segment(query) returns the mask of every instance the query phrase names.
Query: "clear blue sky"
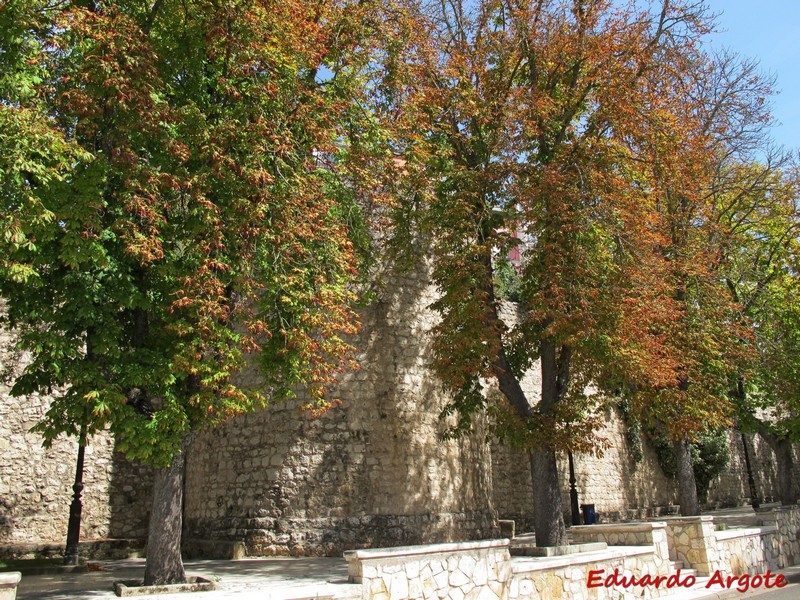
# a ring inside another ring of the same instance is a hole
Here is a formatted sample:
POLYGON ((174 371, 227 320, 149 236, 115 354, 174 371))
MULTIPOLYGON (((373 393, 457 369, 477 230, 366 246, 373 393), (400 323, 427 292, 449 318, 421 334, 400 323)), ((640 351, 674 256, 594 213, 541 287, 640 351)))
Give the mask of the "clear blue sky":
POLYGON ((709 39, 712 44, 729 48, 739 54, 759 60, 762 70, 776 77, 776 88, 780 93, 772 99, 772 112, 778 122, 772 133, 774 139, 788 149, 800 150, 800 0, 706 0, 706 4, 715 13, 721 13, 717 18, 719 32, 709 39))

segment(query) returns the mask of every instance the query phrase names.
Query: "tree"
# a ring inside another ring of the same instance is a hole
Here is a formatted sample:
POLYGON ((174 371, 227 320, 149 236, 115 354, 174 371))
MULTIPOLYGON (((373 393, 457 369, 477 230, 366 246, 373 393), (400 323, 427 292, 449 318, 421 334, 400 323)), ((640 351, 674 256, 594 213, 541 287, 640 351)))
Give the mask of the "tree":
POLYGON ((740 306, 741 318, 748 326, 748 361, 740 365, 730 392, 737 408, 737 425, 742 432, 758 432, 775 452, 781 501, 786 504, 794 503, 792 443, 799 440, 794 423, 797 414, 796 365, 797 286, 796 269, 798 246, 798 179, 786 156, 770 157, 761 164, 741 165, 728 174, 732 183, 721 196, 721 216, 732 232, 724 273, 726 285, 731 296, 740 306))
POLYGON ((30 352, 31 360, 14 384, 13 394, 46 393, 61 388, 39 429, 47 444, 60 434, 76 435, 83 424, 90 434, 109 426, 126 455, 157 466, 145 584, 171 583, 184 580, 180 549, 183 456, 192 432, 295 394, 299 385, 308 386, 312 411, 330 406, 323 389, 349 361, 346 335, 356 330, 350 283, 358 273, 359 214, 352 189, 359 153, 347 145, 345 126, 367 130, 352 107, 357 80, 350 62, 364 47, 368 8, 365 4, 245 1, 234 4, 207 2, 42 2, 7 2, 2 11, 3 71, 0 92, 3 220, 0 226, 0 293, 8 304, 7 324, 17 329, 20 348, 30 352), (264 376, 258 390, 246 386, 236 373, 256 362, 264 376))
POLYGON ((567 450, 599 451, 603 442, 592 435, 601 398, 585 395, 588 383, 614 391, 623 383, 654 393, 637 395, 652 411, 674 412, 675 437, 682 440, 697 428, 698 417, 713 419, 718 404, 700 402, 702 386, 680 389, 690 379, 703 382, 703 369, 714 366, 720 340, 684 327, 700 317, 719 334, 725 326, 709 312, 695 312, 696 298, 710 296, 710 280, 693 277, 692 262, 707 259, 707 247, 675 244, 681 221, 691 224, 707 207, 700 191, 707 175, 691 187, 686 183, 708 163, 709 150, 694 118, 697 106, 683 82, 703 68, 697 39, 709 28, 701 5, 663 1, 655 13, 631 3, 623 7, 600 1, 453 2, 423 10, 404 47, 403 70, 391 70, 379 109, 396 119, 408 188, 399 210, 401 240, 407 246, 408 221, 416 219, 418 234, 430 236, 435 282, 443 293, 436 306, 443 320, 435 332, 436 370, 454 399, 448 411, 460 417, 454 433, 469 428, 471 418, 488 406, 483 381, 495 380, 504 399, 493 409, 497 432, 531 451, 537 545, 559 545, 565 540, 555 452, 567 450), (497 265, 512 247, 522 250, 519 316, 514 324, 500 318, 497 265), (539 359, 542 383, 536 399, 522 388, 522 375, 539 359), (684 202, 669 204, 678 183, 684 202), (684 355, 690 345, 696 358, 684 355))
POLYGON ((712 133, 717 150, 709 192, 713 199, 714 244, 720 256, 716 269, 736 310, 739 351, 733 364, 729 395, 736 408, 737 428, 741 431, 758 431, 776 452, 782 501, 792 502, 791 465, 791 438, 785 426, 791 419, 792 394, 777 391, 784 376, 793 377, 784 367, 793 363, 792 353, 782 354, 785 329, 780 334, 782 317, 793 309, 791 288, 794 284, 793 265, 796 260, 798 221, 798 184, 796 163, 791 154, 772 145, 768 134, 772 121, 767 100, 772 93, 774 81, 760 73, 757 63, 723 51, 714 57, 712 74, 699 91, 706 100, 703 120, 707 131, 712 133))

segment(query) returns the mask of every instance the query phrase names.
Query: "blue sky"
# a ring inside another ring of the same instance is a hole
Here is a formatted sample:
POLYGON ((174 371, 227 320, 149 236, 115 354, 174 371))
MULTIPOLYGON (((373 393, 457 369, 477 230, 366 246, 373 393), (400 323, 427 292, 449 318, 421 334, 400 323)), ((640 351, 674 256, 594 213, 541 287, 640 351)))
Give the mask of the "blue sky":
POLYGON ((726 47, 742 55, 760 60, 762 70, 776 77, 776 88, 781 93, 772 99, 773 113, 779 123, 772 132, 774 139, 788 149, 800 150, 800 0, 706 0, 706 4, 714 13, 721 13, 717 18, 718 27, 721 31, 710 38, 712 44, 726 47))

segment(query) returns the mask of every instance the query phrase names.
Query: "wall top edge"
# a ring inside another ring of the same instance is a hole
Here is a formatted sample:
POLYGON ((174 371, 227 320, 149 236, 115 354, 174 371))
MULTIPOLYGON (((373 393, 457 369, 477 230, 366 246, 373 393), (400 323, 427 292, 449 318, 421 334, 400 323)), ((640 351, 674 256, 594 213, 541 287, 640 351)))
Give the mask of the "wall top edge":
POLYGON ((344 552, 344 557, 347 561, 383 558, 394 558, 408 556, 449 553, 475 550, 508 548, 510 544, 510 539, 497 539, 495 540, 487 540, 406 546, 349 550, 344 552))

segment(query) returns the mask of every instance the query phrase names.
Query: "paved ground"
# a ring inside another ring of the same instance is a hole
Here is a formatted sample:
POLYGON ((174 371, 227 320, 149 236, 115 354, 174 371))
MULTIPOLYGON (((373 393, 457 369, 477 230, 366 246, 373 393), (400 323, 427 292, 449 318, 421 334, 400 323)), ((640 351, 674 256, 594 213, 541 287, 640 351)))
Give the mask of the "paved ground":
MULTIPOLYGON (((280 600, 316 598, 360 598, 360 585, 347 584, 347 565, 343 559, 333 558, 269 559, 247 559, 232 561, 187 561, 185 565, 187 574, 219 579, 217 591, 199 592, 189 596, 198 600, 234 599, 239 600, 280 600)), ((17 594, 18 600, 64 600, 116 598, 112 589, 113 581, 142 579, 144 571, 143 558, 100 562, 103 571, 69 574, 23 576, 17 594)), ((158 594, 158 598, 164 600, 188 600, 185 594, 158 594)), ((144 599, 156 596, 138 596, 144 599)))

